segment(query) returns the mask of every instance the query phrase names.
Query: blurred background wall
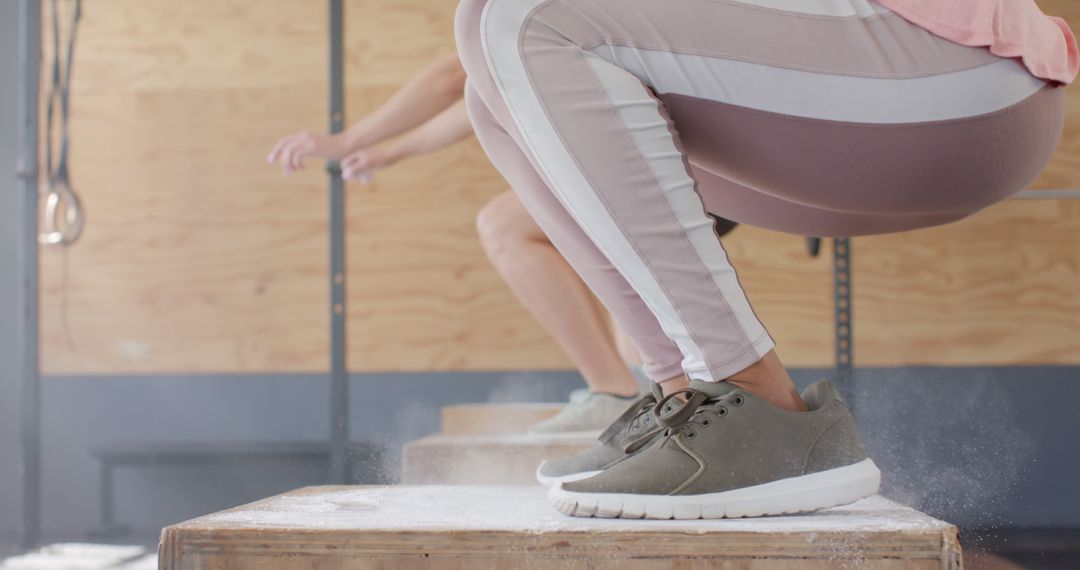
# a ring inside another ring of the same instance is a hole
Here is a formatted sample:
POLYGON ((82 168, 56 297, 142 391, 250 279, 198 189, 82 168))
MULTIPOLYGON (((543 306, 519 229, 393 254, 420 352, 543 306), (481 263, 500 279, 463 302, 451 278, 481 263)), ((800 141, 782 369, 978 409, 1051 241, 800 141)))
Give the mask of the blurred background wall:
MULTIPOLYGON (((277 138, 300 129, 325 129, 325 3, 290 0, 87 0, 79 38, 72 98, 73 180, 87 208, 88 226, 83 239, 70 250, 42 249, 42 364, 46 379, 46 531, 73 535, 93 526, 96 515, 96 466, 87 450, 95 444, 122 439, 326 438, 327 298, 326 176, 320 163, 288 178, 263 160, 277 138)), ((396 444, 434 429, 439 405, 473 399, 545 399, 562 397, 576 384, 567 359, 514 299, 482 254, 474 227, 475 214, 486 201, 508 188, 474 139, 377 174, 374 185, 348 187, 349 365, 354 374, 354 436, 396 444)), ((957 427, 942 418, 957 411, 947 401, 922 403, 927 419, 899 414, 918 385, 930 392, 955 379, 946 392, 968 403, 962 413, 976 415, 1017 394, 1057 394, 1080 386, 1080 201, 1002 203, 957 224, 908 234, 860 238, 854 242, 855 363, 884 371, 859 377, 896 386, 864 393, 901 431, 882 429, 879 444, 903 467, 911 438, 957 427), (900 366, 950 367, 940 370, 896 371, 900 366)), ((724 243, 759 314, 777 340, 780 355, 808 380, 832 365, 831 263, 828 255, 811 259, 798 238, 742 226, 724 243)), ((453 50, 453 2, 430 0, 348 0, 347 5, 347 110, 350 123, 374 109, 424 66, 453 50)), ((177 491, 163 499, 158 475, 126 475, 119 510, 148 530, 160 523, 151 512, 154 499, 197 511, 212 506, 177 491)), ((1080 101, 1073 88, 1069 122, 1059 153, 1034 188, 1080 188, 1080 101)), ((13 34, 2 33, 0 61, 3 162, 13 150, 14 84, 13 34)), ((8 264, 18 226, 6 175, 0 202, 0 263, 8 264)), ((1039 5, 1080 27, 1080 5, 1070 0, 1042 0, 1039 5)), ((0 323, 14 315, 12 272, 0 272, 0 323)), ((12 438, 9 391, 0 400, 0 453, 12 438)), ((933 472, 951 457, 942 441, 920 468, 933 472)), ((0 513, 12 499, 6 488, 10 462, 0 465, 0 513)), ((15 2, 0 2, 0 26, 13 27, 15 2)), ((1020 515, 1000 510, 1019 524, 1040 524, 1036 510, 1020 515)), ((1080 519, 1055 511, 1043 523, 1080 525, 1080 519)), ((299 468, 276 485, 307 481, 311 473, 299 468)), ((1037 439, 1061 426, 1038 424, 1030 436, 1037 439)), ((16 383, 11 367, 2 367, 0 380, 16 383)), ((969 434, 990 446, 995 432, 969 434)), ((916 487, 919 470, 907 475, 916 487)))

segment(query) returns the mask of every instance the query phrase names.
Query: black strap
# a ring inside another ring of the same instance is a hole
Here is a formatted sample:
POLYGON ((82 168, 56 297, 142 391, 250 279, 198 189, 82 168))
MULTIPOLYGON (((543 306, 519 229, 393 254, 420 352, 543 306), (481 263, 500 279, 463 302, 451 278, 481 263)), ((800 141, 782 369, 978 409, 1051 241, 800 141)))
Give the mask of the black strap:
POLYGON ((74 11, 69 35, 66 45, 65 63, 61 65, 60 49, 59 0, 52 0, 53 57, 52 61, 51 84, 47 102, 45 143, 46 149, 46 163, 50 182, 68 182, 69 138, 68 132, 69 116, 70 83, 74 61, 73 57, 77 34, 77 30, 81 15, 82 0, 74 0, 74 11), (58 162, 53 165, 53 151, 52 138, 54 109, 59 105, 60 121, 60 142, 58 162))
POLYGON ((82 206, 77 196, 71 188, 69 180, 69 146, 70 86, 78 26, 82 16, 82 0, 75 0, 70 29, 66 44, 65 57, 62 65, 60 47, 60 12, 59 0, 52 0, 52 55, 50 85, 47 98, 44 141, 45 145, 45 162, 47 189, 45 231, 41 242, 48 244, 69 244, 75 241, 81 233, 83 222, 82 206), (59 112, 59 146, 55 160, 53 140, 54 119, 59 112), (66 210, 63 220, 68 223, 57 229, 60 206, 66 210))

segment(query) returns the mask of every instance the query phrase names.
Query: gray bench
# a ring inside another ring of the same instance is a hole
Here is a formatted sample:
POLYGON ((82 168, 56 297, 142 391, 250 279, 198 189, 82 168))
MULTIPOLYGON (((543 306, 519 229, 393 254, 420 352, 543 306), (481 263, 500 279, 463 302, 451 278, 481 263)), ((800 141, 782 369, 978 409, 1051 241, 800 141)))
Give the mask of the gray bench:
MULTIPOLYGON (((90 452, 100 463, 100 528, 91 534, 96 538, 107 538, 128 531, 127 526, 116 524, 114 508, 114 471, 120 467, 176 465, 213 465, 246 463, 270 460, 319 461, 329 464, 333 444, 325 441, 271 442, 246 442, 208 441, 204 442, 113 442, 92 447, 90 452)), ((382 448, 366 442, 351 442, 346 445, 346 466, 349 483, 376 483, 382 481, 372 481, 375 470, 370 467, 381 462, 382 448)))

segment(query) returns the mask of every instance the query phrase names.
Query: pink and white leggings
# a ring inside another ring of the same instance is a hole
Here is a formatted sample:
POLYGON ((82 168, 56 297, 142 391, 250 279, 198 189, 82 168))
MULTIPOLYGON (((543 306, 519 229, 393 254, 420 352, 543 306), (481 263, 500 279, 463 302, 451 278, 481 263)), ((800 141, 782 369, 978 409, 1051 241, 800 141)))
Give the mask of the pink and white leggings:
POLYGON ((643 354, 647 375, 658 381, 684 372, 694 379, 718 382, 753 364, 775 345, 752 309, 707 213, 744 223, 801 235, 848 236, 903 231, 956 221, 1023 189, 1046 164, 1060 136, 1064 118, 1064 89, 1032 76, 1017 60, 996 57, 986 49, 961 46, 931 34, 870 0, 460 0, 455 17, 457 48, 468 76, 465 98, 481 146, 550 239, 601 300, 643 354))

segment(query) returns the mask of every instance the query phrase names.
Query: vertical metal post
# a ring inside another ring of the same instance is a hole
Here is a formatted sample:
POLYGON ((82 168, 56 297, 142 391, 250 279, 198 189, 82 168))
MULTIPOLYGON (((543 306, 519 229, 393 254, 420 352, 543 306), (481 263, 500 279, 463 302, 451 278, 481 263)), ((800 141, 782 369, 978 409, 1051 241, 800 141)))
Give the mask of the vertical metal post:
MULTIPOLYGON (((329 220, 330 281, 331 423, 332 445, 330 461, 330 481, 340 484, 349 483, 349 467, 347 453, 347 444, 349 436, 348 374, 346 352, 346 326, 347 322, 345 253, 346 248, 344 183, 341 178, 339 165, 332 163, 328 166, 329 176, 329 220)), ((329 130, 334 133, 343 131, 345 121, 344 98, 344 32, 343 27, 344 13, 343 0, 329 0, 329 130)))
POLYGON ((41 0, 20 0, 20 52, 22 91, 19 101, 19 124, 20 156, 18 170, 22 182, 21 203, 23 229, 21 233, 19 273, 23 277, 19 293, 23 311, 16 336, 21 357, 20 368, 22 375, 22 459, 21 466, 22 488, 22 521, 20 543, 25 550, 35 548, 40 541, 41 473, 41 394, 38 319, 39 310, 38 287, 38 187, 39 91, 41 48, 41 0))
POLYGON ((837 387, 850 403, 854 403, 852 396, 853 354, 853 333, 852 282, 851 260, 852 255, 850 238, 836 238, 834 242, 833 254, 834 260, 834 293, 835 361, 837 380, 837 387))

